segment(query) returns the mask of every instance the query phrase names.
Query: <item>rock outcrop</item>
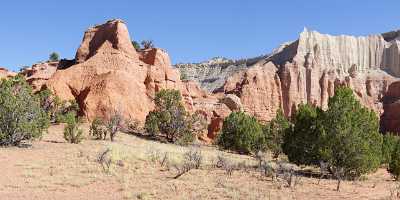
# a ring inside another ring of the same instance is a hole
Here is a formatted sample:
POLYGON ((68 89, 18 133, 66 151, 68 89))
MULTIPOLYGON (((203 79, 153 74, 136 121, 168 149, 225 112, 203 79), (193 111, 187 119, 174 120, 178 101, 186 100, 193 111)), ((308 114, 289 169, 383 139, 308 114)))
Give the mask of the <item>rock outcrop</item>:
POLYGON ((384 112, 381 117, 381 131, 384 132, 400 133, 400 81, 392 83, 389 87, 388 90, 383 99, 383 102, 384 112))
POLYGON ((4 67, 0 67, 0 79, 3 78, 7 78, 12 77, 16 75, 17 75, 17 73, 10 71, 6 68, 4 67))
POLYGON ((245 71, 239 72, 228 78, 224 86, 224 93, 229 94, 234 94, 240 98, 244 111, 255 116, 262 121, 270 121, 275 115, 277 110, 281 107, 282 103, 281 85, 279 77, 277 74, 277 68, 270 62, 264 65, 257 65, 245 71))
MULTIPOLYGON (((62 99, 67 100, 75 99, 80 106, 81 110, 79 114, 91 120, 96 117, 109 118, 117 110, 127 119, 136 119, 143 123, 147 114, 154 108, 154 97, 156 92, 162 89, 176 89, 181 92, 186 109, 191 112, 199 111, 207 119, 209 123, 217 117, 224 119, 231 111, 225 104, 221 104, 218 98, 212 96, 202 89, 193 81, 181 81, 179 71, 171 66, 170 59, 166 51, 154 48, 138 52, 133 48, 127 28, 124 22, 120 20, 112 20, 104 24, 91 28, 85 33, 83 41, 75 56, 76 64, 66 68, 58 69, 44 85, 62 99)), ((215 135, 216 127, 212 127, 203 134, 203 139, 208 140, 215 135)), ((43 77, 36 72, 36 76, 43 77)))
POLYGON ((347 85, 353 89, 363 104, 368 107, 375 110, 378 114, 382 113, 383 109, 381 98, 386 91, 390 83, 394 81, 397 75, 393 69, 400 68, 400 66, 393 66, 390 60, 397 60, 392 57, 399 57, 398 52, 390 50, 397 41, 386 41, 383 35, 375 35, 364 37, 342 36, 334 36, 326 35, 313 31, 309 31, 305 29, 301 34, 299 39, 280 51, 268 58, 265 62, 271 61, 277 65, 279 69, 279 74, 282 85, 283 109, 287 115, 291 114, 293 109, 300 103, 311 103, 326 109, 328 98, 334 94, 334 88, 340 85, 347 85))
POLYGON ((329 97, 333 96, 336 87, 345 85, 352 88, 362 104, 374 110, 379 116, 383 111, 383 105, 382 98, 391 83, 395 81, 400 74, 395 70, 400 69, 398 62, 400 56, 398 49, 399 37, 387 34, 362 37, 324 35, 314 31, 303 30, 299 39, 291 43, 284 44, 269 57, 258 62, 247 69, 232 75, 224 85, 224 93, 233 93, 240 97, 245 110, 262 120, 268 121, 274 117, 277 109, 281 108, 287 116, 290 116, 300 103, 309 103, 326 109, 329 97))
POLYGON ((42 89, 43 85, 47 84, 46 83, 54 74, 56 72, 59 65, 59 62, 45 62, 43 63, 39 63, 35 64, 31 67, 23 70, 21 72, 26 78, 27 82, 31 85, 34 91, 37 91, 42 89))
POLYGON ((234 60, 218 57, 211 59, 211 60, 199 63, 183 64, 178 64, 174 66, 179 69, 184 78, 189 80, 193 80, 199 83, 202 88, 210 92, 214 92, 221 91, 226 80, 235 73, 246 69, 253 65, 259 61, 267 57, 268 56, 262 56, 248 59, 234 60))

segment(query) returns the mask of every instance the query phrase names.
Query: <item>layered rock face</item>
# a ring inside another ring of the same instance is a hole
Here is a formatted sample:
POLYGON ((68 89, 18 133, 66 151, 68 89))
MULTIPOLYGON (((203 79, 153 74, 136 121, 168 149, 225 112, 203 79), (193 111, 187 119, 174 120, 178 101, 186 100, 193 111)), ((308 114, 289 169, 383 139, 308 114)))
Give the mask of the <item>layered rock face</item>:
POLYGON ((286 115, 290 116, 300 103, 309 103, 326 109, 329 97, 333 96, 336 86, 348 86, 352 88, 362 104, 374 110, 380 115, 383 111, 382 98, 389 86, 400 74, 395 70, 400 69, 398 62, 400 55, 398 51, 398 37, 378 35, 363 37, 341 36, 334 36, 326 35, 313 31, 304 30, 297 41, 283 45, 269 57, 260 61, 245 71, 235 74, 227 80, 224 86, 224 93, 236 93, 241 99, 246 111, 253 114, 262 120, 269 120, 275 116, 277 109, 282 108, 286 115))
POLYGON ((299 40, 295 42, 276 54, 266 60, 276 63, 280 69, 279 73, 282 84, 283 108, 286 114, 290 115, 292 111, 299 103, 311 103, 326 109, 328 98, 333 95, 334 88, 340 85, 346 85, 352 88, 364 105, 373 109, 378 113, 382 113, 382 104, 381 99, 387 88, 397 74, 392 73, 393 69, 400 68, 387 62, 394 57, 399 57, 400 55, 390 50, 393 45, 393 41, 386 41, 382 35, 363 37, 341 36, 334 36, 324 35, 314 31, 305 30, 300 36, 299 40))
POLYGON ((211 59, 211 60, 199 63, 183 64, 178 64, 174 66, 184 75, 186 79, 193 80, 199 83, 202 88, 210 92, 214 92, 221 91, 226 80, 235 73, 246 69, 253 65, 259 61, 267 57, 268 56, 262 56, 248 59, 234 60, 218 57, 211 59))

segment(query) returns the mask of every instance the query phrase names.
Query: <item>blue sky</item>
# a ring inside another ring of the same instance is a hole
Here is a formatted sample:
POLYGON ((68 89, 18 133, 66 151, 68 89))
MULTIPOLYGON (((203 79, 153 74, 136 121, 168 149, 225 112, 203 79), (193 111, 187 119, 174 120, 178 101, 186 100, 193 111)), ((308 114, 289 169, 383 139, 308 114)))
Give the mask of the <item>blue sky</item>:
POLYGON ((73 58, 82 38, 84 31, 89 27, 113 18, 121 18, 127 22, 131 37, 136 40, 152 39, 157 46, 166 49, 169 53, 173 62, 196 62, 219 56, 231 58, 241 58, 261 55, 269 52, 281 43, 296 39, 305 26, 323 33, 338 34, 365 35, 400 29, 400 0, 394 0, 278 0, 154 0, 150 1, 142 0, 110 0, 106 1, 98 0, 69 0, 59 1, 42 0, 30 1, 15 0, 11 1, 3 1, 0 6, 0 16, 2 20, 0 30, 0 65, 16 71, 20 66, 29 65, 42 60, 46 60, 51 52, 56 51, 64 58, 73 58))

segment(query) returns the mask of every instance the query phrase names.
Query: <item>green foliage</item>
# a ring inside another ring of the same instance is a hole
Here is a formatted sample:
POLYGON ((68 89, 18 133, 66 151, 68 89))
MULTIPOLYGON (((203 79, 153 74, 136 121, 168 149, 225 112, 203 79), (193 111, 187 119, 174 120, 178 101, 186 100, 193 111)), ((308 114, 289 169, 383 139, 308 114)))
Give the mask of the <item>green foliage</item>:
POLYGON ((132 41, 132 43, 133 47, 137 50, 135 51, 140 51, 141 49, 141 48, 140 44, 136 41, 132 41))
POLYGON ((354 95, 352 90, 345 87, 336 89, 334 97, 329 99, 328 110, 324 112, 319 109, 309 105, 300 105, 293 121, 294 125, 285 135, 283 149, 290 161, 299 164, 315 165, 321 161, 327 162, 330 169, 338 179, 339 181, 344 178, 352 179, 377 169, 381 161, 382 149, 382 137, 379 132, 379 120, 374 112, 362 107, 354 95))
POLYGON ((382 157, 381 164, 389 164, 391 160, 391 156, 394 151, 399 140, 399 137, 395 135, 392 133, 387 133, 383 136, 382 151, 382 157))
POLYGON ((272 152, 274 158, 278 158, 278 157, 282 152, 282 148, 284 136, 286 132, 290 126, 289 122, 284 115, 281 109, 279 109, 275 118, 268 124, 263 127, 263 131, 266 137, 266 145, 268 149, 272 152))
POLYGON ((54 52, 52 52, 49 56, 49 61, 56 62, 54 61, 59 61, 60 59, 60 57, 58 53, 54 52))
POLYGON ((359 177, 361 175, 376 170, 380 164, 381 152, 382 138, 379 132, 379 121, 376 115, 373 111, 363 108, 353 94, 353 91, 349 88, 338 88, 333 97, 329 99, 329 107, 325 114, 324 130, 326 134, 326 140, 323 154, 333 170, 340 173, 335 176, 343 176, 349 178, 359 177))
POLYGON ((55 122, 58 123, 67 123, 67 119, 66 118, 69 113, 73 113, 76 117, 79 110, 79 106, 77 102, 74 100, 65 101, 61 101, 57 96, 54 101, 54 106, 52 111, 52 115, 55 122))
POLYGON ((300 105, 297 111, 292 118, 293 118, 293 127, 289 129, 285 135, 284 139, 283 148, 284 153, 288 156, 289 161, 296 164, 317 165, 321 159, 321 149, 323 146, 324 137, 323 139, 323 111, 320 109, 308 104, 300 105))
POLYGON ((185 110, 183 105, 181 101, 181 96, 179 91, 175 90, 162 90, 156 93, 155 100, 155 110, 150 112, 146 117, 145 128, 147 132, 151 135, 156 136, 165 136, 168 142, 175 143, 184 144, 188 144, 192 142, 196 138, 196 133, 205 129, 198 124, 202 124, 198 121, 201 119, 196 115, 190 116, 185 110))
POLYGON ((93 137, 98 140, 105 140, 106 138, 107 132, 107 128, 106 130, 105 124, 102 119, 98 118, 95 118, 92 122, 89 129, 89 134, 93 137))
POLYGON ((40 98, 38 95, 34 95, 30 86, 26 82, 23 76, 20 75, 12 78, 1 80, 0 87, 0 146, 19 145, 24 140, 29 140, 41 137, 44 130, 48 128, 49 124, 49 120, 48 116, 41 106, 40 98))
POLYGON ((65 115, 65 120, 67 124, 65 128, 64 129, 64 139, 70 143, 76 144, 80 143, 83 139, 83 131, 79 128, 80 124, 80 120, 76 117, 75 113, 71 112, 69 112, 69 113, 65 115))
POLYGON ((229 149, 243 153, 254 153, 261 149, 265 148, 265 143, 266 139, 263 133, 262 127, 260 123, 253 117, 248 115, 243 112, 233 112, 224 120, 223 125, 222 132, 219 136, 217 142, 219 146, 225 149, 229 149))
POLYGON ((400 178, 400 141, 398 141, 395 146, 394 150, 391 155, 391 161, 389 162, 389 166, 388 171, 393 175, 396 180, 399 180, 400 178))

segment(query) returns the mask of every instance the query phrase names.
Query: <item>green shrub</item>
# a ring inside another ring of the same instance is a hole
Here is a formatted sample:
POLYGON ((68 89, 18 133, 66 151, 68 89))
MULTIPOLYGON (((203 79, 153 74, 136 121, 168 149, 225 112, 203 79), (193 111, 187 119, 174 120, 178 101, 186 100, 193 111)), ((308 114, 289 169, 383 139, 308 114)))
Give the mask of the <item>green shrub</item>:
POLYGON ((374 112, 363 107, 361 105, 354 95, 352 89, 343 87, 337 89, 334 96, 329 99, 328 108, 325 114, 324 131, 326 135, 325 147, 322 153, 338 180, 338 189, 339 191, 340 181, 343 178, 353 179, 367 173, 374 171, 379 167, 381 160, 382 137, 379 132, 379 122, 378 118, 374 112))
POLYGON ((136 41, 132 41, 132 44, 136 51, 140 51, 141 49, 141 48, 140 44, 136 41))
POLYGON ((321 159, 321 149, 323 146, 323 117, 323 111, 320 109, 308 104, 304 105, 299 105, 298 109, 292 118, 293 120, 293 127, 288 130, 285 135, 284 140, 283 147, 283 151, 288 157, 289 161, 299 165, 301 164, 310 165, 317 165, 321 159))
POLYGON ((263 133, 262 127, 260 123, 253 117, 246 114, 242 112, 233 112, 224 120, 221 134, 219 136, 217 142, 219 146, 225 149, 233 150, 242 153, 254 153, 261 149, 265 148, 265 143, 266 139, 263 133))
POLYGON ((391 133, 387 133, 383 136, 382 151, 382 157, 381 164, 389 164, 391 160, 391 155, 395 149, 397 142, 398 144, 399 138, 399 137, 391 133))
POLYGON ((72 112, 69 113, 65 115, 65 119, 67 124, 65 128, 64 129, 64 139, 70 143, 76 144, 80 143, 83 139, 83 131, 79 128, 80 124, 80 120, 76 118, 76 115, 72 112))
POLYGON ((268 124, 263 127, 263 131, 266 137, 266 145, 269 151, 271 151, 274 158, 278 158, 278 156, 282 153, 282 149, 283 141, 285 133, 289 127, 290 125, 289 121, 286 118, 283 113, 281 109, 279 109, 275 118, 268 124))
POLYGON ((189 79, 188 78, 188 77, 186 73, 185 72, 181 72, 180 76, 180 80, 184 81, 189 79))
POLYGON ((181 101, 181 96, 179 91, 175 90, 162 90, 156 93, 155 102, 155 110, 150 112, 146 117, 145 128, 147 132, 151 135, 156 136, 162 136, 166 138, 168 142, 182 144, 188 144, 194 141, 196 137, 196 133, 201 131, 205 128, 200 126, 201 122, 199 122, 200 118, 195 115, 192 116, 186 112, 184 107, 181 101))
POLYGON ((52 52, 49 56, 49 61, 56 62, 54 61, 59 61, 60 59, 60 57, 58 53, 54 52, 52 52))
POLYGON ((44 130, 48 128, 49 124, 49 120, 48 116, 41 106, 40 98, 38 95, 34 95, 31 88, 22 76, 16 76, 16 77, 1 80, 0 87, 0 146, 7 146, 11 145, 16 146, 25 140, 29 140, 41 137, 44 130))
POLYGON ((400 179, 400 141, 398 141, 395 146, 394 150, 391 155, 391 161, 390 161, 388 170, 394 177, 397 181, 400 179))
POLYGON ((95 118, 92 122, 89 129, 89 134, 93 137, 98 140, 105 140, 106 138, 107 132, 107 128, 106 128, 104 123, 102 119, 98 118, 95 118))
POLYGON ((76 117, 79 111, 79 107, 78 103, 74 100, 70 100, 66 101, 67 100, 62 101, 57 97, 55 97, 54 103, 54 107, 52 110, 52 116, 54 116, 54 122, 59 123, 66 123, 66 118, 69 113, 73 113, 76 117))

